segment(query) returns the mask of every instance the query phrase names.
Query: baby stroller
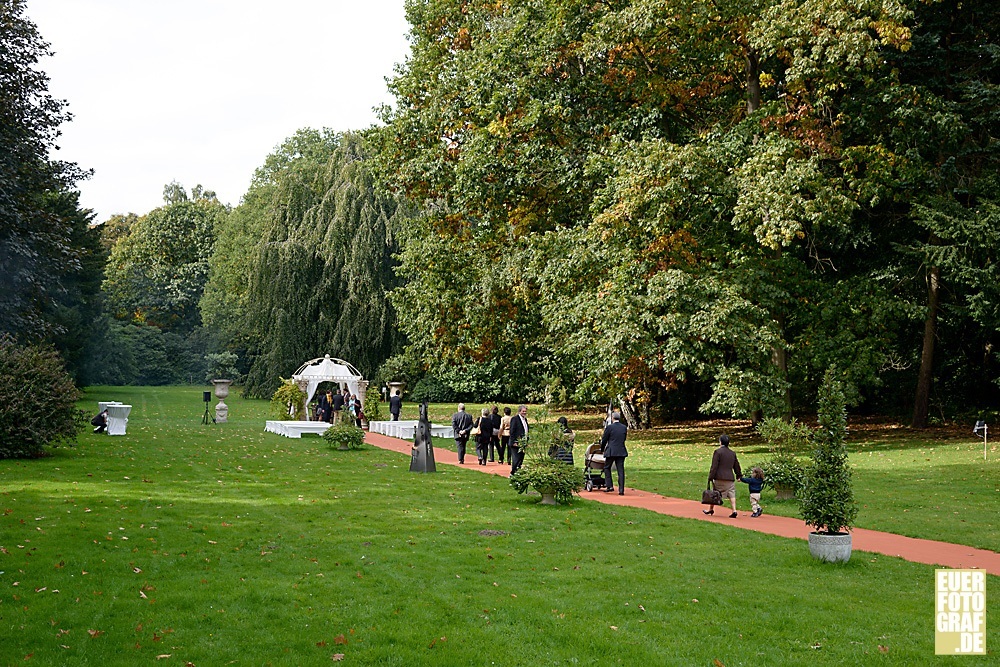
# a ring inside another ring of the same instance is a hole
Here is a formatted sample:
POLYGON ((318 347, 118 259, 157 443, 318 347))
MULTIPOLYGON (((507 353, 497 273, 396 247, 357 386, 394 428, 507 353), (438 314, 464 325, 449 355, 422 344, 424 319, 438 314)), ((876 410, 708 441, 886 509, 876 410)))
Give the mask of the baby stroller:
POLYGON ((585 453, 585 489, 588 491, 593 491, 595 486, 599 488, 604 486, 604 472, 605 460, 600 443, 595 443, 588 446, 585 453))

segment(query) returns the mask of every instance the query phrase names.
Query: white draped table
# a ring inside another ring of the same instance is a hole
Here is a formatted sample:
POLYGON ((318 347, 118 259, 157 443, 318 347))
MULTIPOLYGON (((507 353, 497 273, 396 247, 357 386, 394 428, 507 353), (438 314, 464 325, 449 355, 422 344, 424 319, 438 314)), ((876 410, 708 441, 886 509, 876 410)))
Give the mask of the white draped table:
POLYGON ((127 404, 111 403, 106 406, 108 413, 107 433, 110 435, 125 435, 129 416, 132 406, 127 404))

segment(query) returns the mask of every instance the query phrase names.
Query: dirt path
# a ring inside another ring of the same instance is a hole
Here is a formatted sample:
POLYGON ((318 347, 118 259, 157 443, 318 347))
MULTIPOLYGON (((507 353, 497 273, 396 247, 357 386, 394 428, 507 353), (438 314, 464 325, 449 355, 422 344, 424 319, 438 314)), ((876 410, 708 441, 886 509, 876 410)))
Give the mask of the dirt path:
MULTIPOLYGON (((641 508, 672 516, 723 524, 789 538, 808 539, 809 529, 800 519, 765 514, 757 518, 751 518, 749 512, 741 512, 737 518, 728 519, 730 511, 720 508, 713 517, 702 514, 703 505, 696 501, 667 497, 627 487, 625 495, 620 497, 617 493, 581 492, 581 498, 610 504, 641 508)), ((913 538, 860 528, 852 531, 853 550, 870 552, 897 557, 910 561, 953 568, 977 568, 1000 577, 1000 553, 949 543, 913 538)), ((485 473, 508 477, 510 472, 510 464, 489 463, 485 466, 479 466, 473 448, 464 465, 459 466, 456 452, 446 449, 434 448, 435 464, 467 468, 485 473)), ((365 439, 369 444, 410 456, 411 442, 373 433, 366 433, 365 439)))

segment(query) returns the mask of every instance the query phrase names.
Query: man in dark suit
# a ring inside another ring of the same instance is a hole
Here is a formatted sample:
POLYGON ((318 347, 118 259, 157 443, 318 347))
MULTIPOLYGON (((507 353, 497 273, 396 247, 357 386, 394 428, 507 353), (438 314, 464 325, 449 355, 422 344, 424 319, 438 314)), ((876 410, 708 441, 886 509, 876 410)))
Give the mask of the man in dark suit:
POLYGON ((515 473, 522 465, 524 458, 524 452, 520 445, 520 441, 528 435, 527 406, 522 404, 518 406, 518 414, 511 419, 510 428, 510 442, 509 446, 512 465, 511 474, 515 473))
POLYGON ((398 388, 389 400, 389 409, 392 421, 398 421, 402 405, 402 401, 399 390, 398 388))
POLYGON ((600 442, 605 459, 606 492, 612 492, 614 488, 611 469, 613 465, 617 468, 617 472, 619 488, 619 495, 624 495, 624 481, 625 477, 624 468, 625 459, 628 455, 625 443, 627 436, 627 427, 620 423, 620 413, 616 411, 611 414, 611 422, 605 429, 600 442))
POLYGON ((469 439, 473 423, 471 415, 466 412, 464 403, 459 403, 457 412, 453 415, 452 422, 457 453, 460 464, 464 464, 467 443, 469 439))
POLYGON ((344 398, 339 387, 338 387, 330 399, 333 415, 332 423, 336 424, 341 422, 341 417, 345 402, 344 403, 344 398))

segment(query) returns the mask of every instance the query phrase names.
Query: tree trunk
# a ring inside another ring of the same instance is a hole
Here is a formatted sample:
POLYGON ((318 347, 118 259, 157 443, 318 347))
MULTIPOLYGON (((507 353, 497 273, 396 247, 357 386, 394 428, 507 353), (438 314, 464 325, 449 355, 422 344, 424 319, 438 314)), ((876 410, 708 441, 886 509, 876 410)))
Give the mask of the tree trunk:
POLYGON ((940 296, 940 267, 930 267, 927 278, 928 297, 927 312, 925 322, 921 360, 916 391, 913 416, 911 425, 915 428, 923 428, 927 426, 930 393, 933 374, 934 351, 936 340, 936 328, 940 296))
POLYGON ((626 422, 627 427, 631 430, 637 430, 641 428, 641 424, 639 417, 635 408, 627 397, 623 395, 618 396, 622 420, 626 422))
MULTIPOLYGON (((778 372, 785 384, 785 390, 781 398, 781 418, 788 422, 792 421, 792 389, 788 383, 788 351, 785 347, 776 345, 771 351, 771 357, 778 372)), ((781 327, 783 333, 785 328, 784 318, 781 318, 781 327)))
POLYGON ((759 57, 755 50, 748 47, 746 52, 747 72, 747 113, 752 114, 760 107, 761 101, 760 68, 759 57))

